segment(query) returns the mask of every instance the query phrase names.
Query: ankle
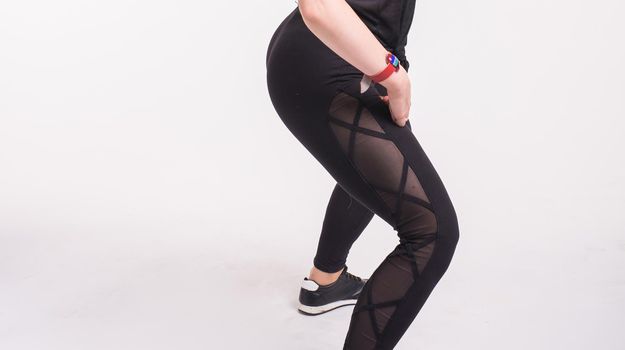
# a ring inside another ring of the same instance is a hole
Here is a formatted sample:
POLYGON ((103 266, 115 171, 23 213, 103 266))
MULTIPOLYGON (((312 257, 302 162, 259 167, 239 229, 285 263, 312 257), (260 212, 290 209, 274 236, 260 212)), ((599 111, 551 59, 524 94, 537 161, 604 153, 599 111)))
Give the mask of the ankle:
POLYGON ((308 279, 312 280, 321 286, 328 285, 334 282, 338 279, 345 267, 340 270, 336 272, 330 273, 322 271, 317 268, 313 266, 310 272, 308 279))

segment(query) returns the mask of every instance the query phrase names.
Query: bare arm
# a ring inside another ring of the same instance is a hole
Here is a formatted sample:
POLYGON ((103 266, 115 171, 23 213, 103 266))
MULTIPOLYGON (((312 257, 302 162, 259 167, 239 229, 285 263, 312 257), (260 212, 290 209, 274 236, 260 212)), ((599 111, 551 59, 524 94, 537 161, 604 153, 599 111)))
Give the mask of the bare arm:
MULTIPOLYGON (((300 12, 307 27, 327 46, 346 61, 365 74, 371 76, 381 71, 386 65, 384 58, 387 51, 349 5, 345 0, 299 0, 298 5, 300 12)), ((381 82, 388 92, 388 98, 384 101, 389 104, 393 118, 398 125, 404 126, 407 119, 410 106, 410 81, 407 73, 404 68, 400 66, 400 70, 381 82)))

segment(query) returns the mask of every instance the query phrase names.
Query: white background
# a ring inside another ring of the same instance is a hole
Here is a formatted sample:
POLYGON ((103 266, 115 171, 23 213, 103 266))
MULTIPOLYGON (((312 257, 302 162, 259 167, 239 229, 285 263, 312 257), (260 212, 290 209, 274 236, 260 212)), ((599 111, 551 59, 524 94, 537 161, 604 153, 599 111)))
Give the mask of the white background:
MULTIPOLYGON (((324 212, 334 181, 283 126, 269 100, 265 77, 265 51, 275 28, 297 4, 293 1, 20 1, 0 3, 0 349, 341 349, 352 307, 345 307, 315 318, 296 313, 298 286, 311 267, 324 212)), ((461 238, 451 266, 396 349, 589 349, 616 350, 625 348, 625 102, 625 4, 622 0, 422 1, 417 6, 407 48, 413 91, 412 126, 445 183, 459 215, 461 238)), ((366 278, 398 242, 394 231, 377 216, 354 246, 348 261, 350 271, 366 278)))

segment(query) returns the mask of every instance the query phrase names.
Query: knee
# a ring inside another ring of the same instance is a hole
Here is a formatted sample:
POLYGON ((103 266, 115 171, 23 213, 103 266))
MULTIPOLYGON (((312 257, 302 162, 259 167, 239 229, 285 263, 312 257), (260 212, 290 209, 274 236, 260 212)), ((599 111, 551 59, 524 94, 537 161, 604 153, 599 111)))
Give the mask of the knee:
POLYGON ((450 203, 443 208, 436 209, 410 205, 404 207, 397 226, 398 235, 401 243, 422 244, 435 240, 453 252, 459 240, 459 226, 457 216, 453 206, 450 203))
POLYGON ((456 213, 454 207, 450 204, 443 210, 437 212, 437 240, 445 245, 452 255, 459 241, 459 225, 456 213))
POLYGON ((400 213, 397 218, 396 230, 400 239, 400 243, 415 244, 426 244, 432 241, 438 235, 439 223, 439 218, 432 209, 421 204, 416 204, 408 202, 403 202, 400 213))
POLYGON ((435 211, 432 207, 424 205, 418 206, 407 205, 403 207, 397 227, 398 235, 400 239, 400 243, 397 247, 397 252, 404 255, 410 259, 414 259, 419 275, 423 272, 425 266, 429 264, 430 260, 434 255, 435 250, 437 256, 434 265, 438 275, 442 275, 449 264, 454 254, 459 235, 458 224, 455 213, 453 209, 439 208, 435 211))

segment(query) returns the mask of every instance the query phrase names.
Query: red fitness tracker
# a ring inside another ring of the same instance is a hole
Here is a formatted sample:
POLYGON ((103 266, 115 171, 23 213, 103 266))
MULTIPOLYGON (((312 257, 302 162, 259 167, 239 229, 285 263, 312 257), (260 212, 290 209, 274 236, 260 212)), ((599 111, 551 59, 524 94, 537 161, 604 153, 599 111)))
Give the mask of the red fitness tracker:
POLYGON ((371 80, 377 83, 379 83, 389 77, 393 73, 398 71, 400 63, 399 59, 389 51, 386 57, 387 66, 380 72, 375 75, 370 77, 371 80))

